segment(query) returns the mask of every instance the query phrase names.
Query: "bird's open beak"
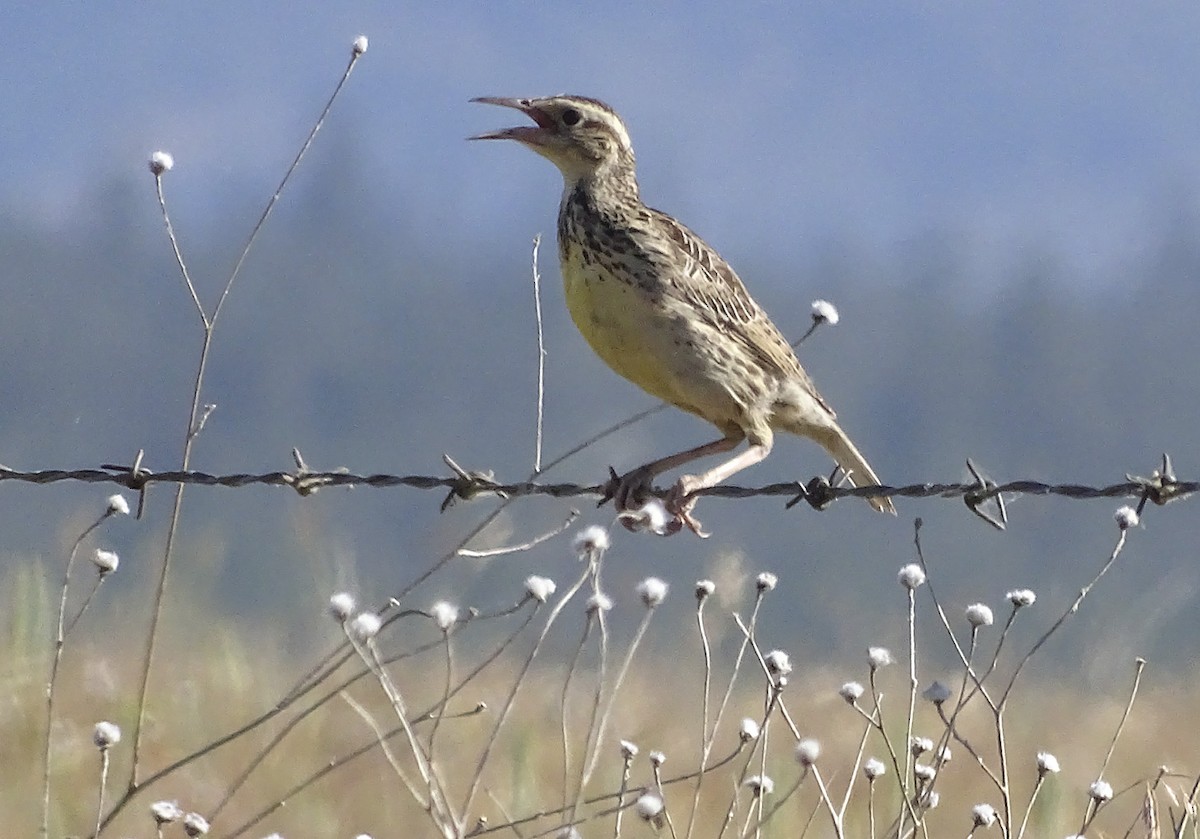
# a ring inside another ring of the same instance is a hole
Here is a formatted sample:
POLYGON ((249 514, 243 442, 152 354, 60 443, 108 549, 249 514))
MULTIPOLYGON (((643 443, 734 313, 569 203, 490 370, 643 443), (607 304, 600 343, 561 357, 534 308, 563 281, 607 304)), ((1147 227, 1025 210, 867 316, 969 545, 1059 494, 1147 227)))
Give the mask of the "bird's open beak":
POLYGON ((523 126, 503 129, 474 136, 468 139, 476 140, 509 139, 532 145, 543 145, 554 132, 555 125, 553 119, 528 99, 497 97, 478 97, 469 101, 477 103, 491 104, 518 110, 530 117, 537 126, 523 126))

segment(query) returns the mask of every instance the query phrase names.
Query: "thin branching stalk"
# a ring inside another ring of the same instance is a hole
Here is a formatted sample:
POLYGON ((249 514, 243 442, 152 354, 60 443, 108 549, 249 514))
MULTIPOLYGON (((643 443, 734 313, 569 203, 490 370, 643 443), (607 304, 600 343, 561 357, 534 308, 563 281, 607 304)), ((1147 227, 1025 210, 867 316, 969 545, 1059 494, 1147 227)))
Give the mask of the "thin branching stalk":
POLYGON ((428 750, 432 760, 436 754, 435 747, 435 740, 450 697, 454 675, 454 668, 453 647, 451 641, 451 631, 447 630, 442 632, 443 638, 444 658, 445 662, 443 688, 441 699, 441 707, 436 713, 432 714, 432 724, 428 738, 428 750))
MULTIPOLYGON (((606 612, 603 608, 597 608, 593 611, 589 611, 587 618, 589 622, 594 618, 599 628, 599 647, 595 688, 592 693, 588 719, 585 729, 583 748, 583 757, 571 812, 571 821, 576 818, 578 806, 584 795, 584 768, 583 761, 586 761, 592 742, 598 731, 597 721, 599 717, 608 670, 609 655, 608 646, 608 632, 606 612)), ((597 564, 596 574, 592 578, 592 590, 597 602, 602 595, 600 588, 600 568, 597 564)))
POLYGON ((95 835, 99 836, 104 809, 104 805, 110 762, 108 747, 100 749, 100 771, 98 795, 95 825, 95 835))
POLYGON ((585 620, 583 631, 570 659, 560 695, 560 704, 562 709, 560 717, 560 735, 562 750, 561 803, 565 809, 569 799, 570 755, 569 714, 568 716, 570 687, 579 666, 580 660, 590 634, 593 623, 590 611, 585 620))
POLYGON ((540 474, 543 444, 544 399, 545 393, 545 351, 541 296, 541 280, 538 265, 538 259, 541 237, 540 233, 533 238, 532 253, 532 278, 535 312, 538 357, 537 368, 537 392, 536 415, 535 450, 533 472, 540 474))
POLYGON ((703 657, 702 707, 700 738, 701 761, 699 767, 699 776, 695 785, 685 835, 686 839, 691 839, 697 813, 706 766, 710 733, 709 722, 712 667, 711 650, 704 618, 704 606, 708 599, 707 594, 700 596, 698 592, 697 602, 696 619, 703 657))
MULTIPOLYGON (((517 695, 534 660, 541 649, 550 630, 565 607, 595 572, 597 562, 589 562, 583 572, 567 591, 562 595, 549 614, 540 634, 515 677, 507 697, 500 711, 478 761, 461 808, 463 819, 470 812, 490 756, 492 749, 497 741, 499 734, 515 702, 517 695)), ((460 829, 464 826, 461 820, 458 824, 460 829)))
POLYGON ((116 513, 111 507, 81 532, 74 542, 68 556, 60 589, 60 601, 57 619, 55 640, 46 687, 46 729, 43 743, 42 814, 40 835, 46 838, 49 834, 49 827, 51 792, 51 763, 54 711, 59 670, 68 632, 65 620, 72 571, 80 547, 85 539, 107 519, 116 513))
POLYGON ((423 792, 405 770, 388 744, 388 738, 368 709, 358 702, 349 692, 345 691, 338 695, 347 703, 372 731, 376 743, 383 752, 384 756, 396 775, 417 804, 424 809, 428 809, 430 805, 423 792))
POLYGON ((646 612, 637 629, 618 671, 596 728, 593 742, 580 783, 581 792, 585 789, 596 767, 602 748, 610 717, 618 695, 627 675, 633 659, 643 639, 656 609, 648 606, 646 612))
MULTIPOLYGON (((194 443, 208 415, 208 409, 201 411, 201 395, 215 328, 221 311, 253 245, 285 188, 316 136, 363 52, 355 48, 343 74, 321 113, 253 228, 211 314, 207 314, 188 271, 167 208, 163 186, 163 169, 154 169, 157 198, 176 261, 200 318, 203 331, 203 339, 194 380, 181 460, 181 471, 189 471, 194 443)), ((151 678, 166 588, 181 516, 184 484, 179 483, 176 488, 163 557, 160 564, 151 617, 141 668, 141 682, 133 741, 133 751, 128 786, 131 792, 138 787, 145 723, 151 678)))

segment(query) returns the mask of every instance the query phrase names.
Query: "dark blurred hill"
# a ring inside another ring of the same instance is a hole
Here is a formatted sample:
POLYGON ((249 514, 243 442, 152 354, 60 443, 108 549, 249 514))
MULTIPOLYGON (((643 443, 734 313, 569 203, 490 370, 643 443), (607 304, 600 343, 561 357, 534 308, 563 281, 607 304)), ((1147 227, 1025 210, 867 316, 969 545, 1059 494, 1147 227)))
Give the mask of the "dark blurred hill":
MULTIPOLYGON (((531 237, 541 228, 547 347, 546 453, 550 457, 650 402, 594 360, 564 315, 556 266, 551 195, 525 238, 494 240, 448 222, 432 226, 420 217, 420 195, 380 195, 368 173, 348 163, 312 165, 281 205, 235 288, 217 331, 204 400, 218 405, 197 447, 194 467, 213 472, 290 469, 289 449, 297 445, 313 467, 441 475, 441 453, 505 479, 524 478, 532 462, 536 351, 529 264, 531 237)), ((1106 484, 1150 470, 1167 450, 1183 479, 1200 475, 1200 358, 1194 343, 1200 312, 1200 243, 1193 196, 1160 207, 1155 236, 1125 249, 1128 258, 1086 276, 1059 258, 1052 240, 998 255, 960 235, 937 231, 887 247, 813 241, 804 263, 779 264, 765 251, 745 252, 706 229, 787 333, 802 334, 813 298, 833 300, 843 323, 819 331, 802 350, 808 368, 886 482, 957 481, 969 456, 996 478, 1106 484)), ((67 224, 53 230, 30 225, 10 206, 0 231, 0 463, 29 469, 125 462, 144 447, 150 469, 176 467, 201 330, 175 267, 147 178, 99 185, 67 224)), ((702 502, 701 517, 716 534, 709 542, 618 534, 605 574, 614 594, 626 599, 634 581, 653 572, 672 583, 682 608, 698 576, 726 581, 764 569, 780 573, 783 602, 768 627, 794 655, 862 646, 899 633, 903 606, 894 571, 912 559, 912 519, 919 514, 942 598, 955 609, 980 599, 1000 610, 1006 589, 1030 586, 1041 597, 1028 632, 1048 625, 1111 550, 1116 502, 1024 497, 1013 502, 1008 533, 989 531, 954 500, 904 501, 898 521, 871 514, 865 504, 839 503, 823 514, 765 499, 702 502)), ((376 601, 403 585, 488 509, 488 501, 460 504, 439 517, 440 494, 401 489, 328 491, 307 499, 270 489, 196 490, 184 509, 182 582, 228 611, 311 623, 334 587, 351 585, 376 601)), ((1150 513, 1115 572, 1049 653, 1106 676, 1136 653, 1171 662, 1194 661, 1200 617, 1199 519, 1191 501, 1150 513)), ((59 561, 66 521, 97 504, 108 488, 0 484, 2 562, 59 561)), ((419 595, 483 606, 517 594, 524 575, 537 572, 565 580, 576 564, 562 538, 529 553, 488 562, 460 560, 419 595)), ((258 210, 243 194, 221 218, 198 217, 185 195, 172 195, 174 218, 203 300, 213 302, 258 210)), ((672 411, 616 436, 560 467, 549 478, 589 483, 665 451, 707 439, 712 431, 694 419, 672 411)), ((157 488, 145 523, 122 525, 127 588, 159 554, 171 491, 157 488)), ((739 478, 748 486, 828 472, 824 454, 806 441, 782 440, 768 462, 739 478)), ((517 541, 560 523, 571 504, 535 498, 506 514, 494 541, 517 541)), ((609 516, 580 498, 586 522, 609 516)))

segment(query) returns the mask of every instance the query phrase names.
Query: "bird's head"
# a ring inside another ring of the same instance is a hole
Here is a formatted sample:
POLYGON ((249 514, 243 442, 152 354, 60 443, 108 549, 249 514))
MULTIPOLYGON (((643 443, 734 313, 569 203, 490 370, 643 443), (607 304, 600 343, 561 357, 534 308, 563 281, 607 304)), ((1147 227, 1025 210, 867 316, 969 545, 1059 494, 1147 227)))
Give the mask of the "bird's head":
POLYGON ((634 154, 627 129, 618 114, 604 102, 586 97, 562 95, 535 99, 490 97, 480 97, 471 101, 512 108, 524 112, 536 125, 510 128, 479 135, 470 139, 509 139, 518 141, 553 162, 559 169, 568 185, 584 180, 634 179, 634 154))

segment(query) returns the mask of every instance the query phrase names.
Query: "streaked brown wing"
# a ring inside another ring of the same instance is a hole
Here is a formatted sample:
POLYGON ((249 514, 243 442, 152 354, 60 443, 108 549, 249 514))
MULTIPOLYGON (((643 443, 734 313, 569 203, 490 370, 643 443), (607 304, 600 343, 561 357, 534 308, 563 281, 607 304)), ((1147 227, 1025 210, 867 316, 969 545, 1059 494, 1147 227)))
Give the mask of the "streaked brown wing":
POLYGON ((681 268, 670 276, 670 291, 693 306, 699 315, 728 335, 741 343, 766 367, 788 377, 798 379, 831 415, 836 414, 820 395, 811 379, 800 364, 791 346, 762 309, 754 300, 730 265, 698 235, 669 216, 656 210, 650 210, 656 227, 674 249, 674 261, 681 268))

